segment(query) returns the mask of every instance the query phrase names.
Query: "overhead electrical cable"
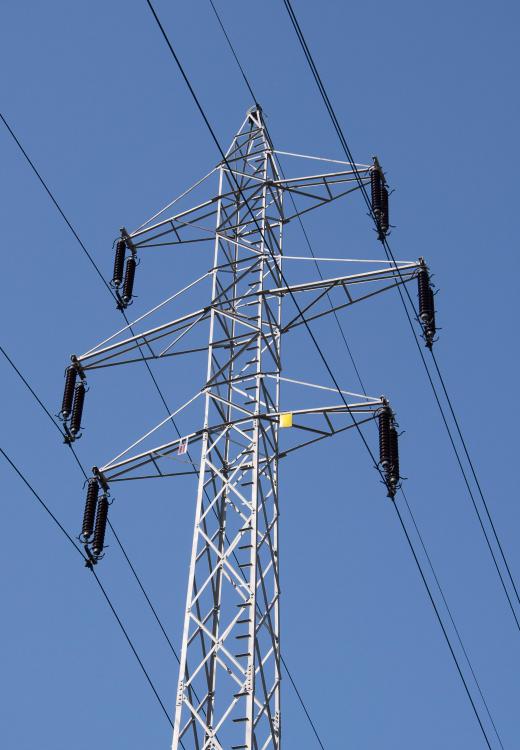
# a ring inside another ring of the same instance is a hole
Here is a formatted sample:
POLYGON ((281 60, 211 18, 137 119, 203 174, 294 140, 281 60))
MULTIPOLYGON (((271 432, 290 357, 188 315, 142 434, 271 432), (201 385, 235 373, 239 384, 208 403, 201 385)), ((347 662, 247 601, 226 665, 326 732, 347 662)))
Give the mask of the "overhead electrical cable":
POLYGON ((473 477, 486 512, 487 517, 493 531, 494 537, 498 546, 511 583, 518 601, 520 605, 520 596, 509 566, 488 507, 485 497, 472 460, 457 417, 455 413, 451 398, 448 393, 443 376, 441 372, 434 352, 431 351, 432 358, 450 411, 473 477))
MULTIPOLYGON (((90 253, 46 182, 11 127, 2 113, 0 113, 0 118, 36 176, 69 229, 73 235, 113 300, 117 303, 117 299, 96 262, 90 253)), ((180 432, 162 391, 146 357, 145 356, 141 345, 138 344, 138 349, 152 381, 157 392, 179 437, 182 436, 180 432)), ((120 309, 123 317, 132 335, 134 335, 133 329, 124 310, 120 309)))
POLYGON ((501 748, 505 750, 499 733, 475 672, 450 608, 434 567, 429 553, 410 506, 406 494, 401 487, 401 492, 408 512, 412 520, 412 523, 434 579, 440 594, 452 626, 468 665, 485 709, 501 748))
MULTIPOLYGON (((108 524, 121 551, 135 578, 159 626, 177 661, 179 660, 177 653, 171 641, 143 584, 131 560, 112 523, 108 519, 108 524)), ((0 351, 25 385, 49 419, 58 430, 63 437, 64 435, 58 423, 47 408, 23 374, 2 346, 0 346, 0 351)), ((67 443, 85 479, 87 479, 88 476, 72 444, 67 443)))
MULTIPOLYGON (((95 571, 91 569, 103 594, 138 662, 171 725, 171 720, 143 663, 131 640, 129 635, 95 571)), ((24 482, 34 496, 50 516, 54 522, 64 534, 85 561, 86 559, 76 542, 21 472, 0 446, 0 451, 13 469, 24 482)), ((55 419, 11 358, 1 345, 0 351, 30 392, 44 412, 63 437, 63 432, 55 419)), ((173 648, 161 622, 132 565, 124 548, 111 523, 109 522, 110 527, 147 600, 158 623, 175 653, 173 648)), ((69 447, 85 479, 88 477, 73 446, 69 443, 69 447)))
POLYGON ((489 750, 492 750, 492 747, 475 703, 473 699, 467 683, 452 646, 448 635, 432 594, 428 583, 423 571, 412 542, 402 518, 398 505, 394 503, 395 510, 408 543, 411 552, 423 582, 447 643, 451 654, 455 663, 460 677, 484 738, 489 750))
MULTIPOLYGON (((231 175, 233 173, 227 162, 225 154, 210 122, 179 59, 165 30, 150 0, 145 0, 180 72, 197 107, 224 162, 227 166, 231 175)), ((296 300, 292 291, 291 296, 314 345, 348 411, 369 454, 377 471, 381 474, 380 468, 364 435, 352 414, 332 370, 296 300)), ((487 744, 491 750, 491 746, 476 707, 449 639, 437 609, 418 559, 410 542, 411 548, 433 605, 439 619, 451 653, 463 682, 467 694, 487 744)), ((235 187, 242 198, 262 237, 262 231, 258 224, 246 198, 243 194, 238 183, 235 178, 235 187)), ((290 288, 281 270, 280 275, 286 286, 290 288)), ((399 510, 396 505, 396 510, 400 518, 399 510)), ((270 250, 267 242, 266 247, 270 250)))
MULTIPOLYGON (((401 487, 401 492, 423 551, 447 612, 458 641, 467 663, 496 736, 501 747, 503 748, 502 741, 493 718, 459 631, 455 622, 442 587, 435 570, 430 556, 403 488, 401 487)), ((211 6, 231 52, 236 62, 246 86, 254 102, 258 105, 258 100, 248 77, 240 60, 213 0, 208 0, 211 6)), ((340 333, 362 389, 366 396, 365 387, 358 368, 348 343, 342 326, 335 310, 333 310, 340 333)), ((314 257, 316 267, 321 278, 323 277, 317 260, 303 223, 302 217, 298 215, 299 222, 311 255, 314 257)), ((295 210, 296 206, 294 196, 290 193, 290 197, 295 210)), ((272 143, 272 139, 266 125, 266 131, 269 139, 272 143)), ((332 309, 332 302, 329 296, 329 301, 332 309)), ((283 176, 283 171, 279 165, 283 176)))
MULTIPOLYGON (((292 24, 325 105, 341 144, 348 159, 352 162, 354 171, 371 218, 377 223, 367 191, 361 180, 355 165, 354 159, 313 58, 292 6, 290 0, 283 0, 292 24)), ((465 452, 491 526, 493 534, 509 578, 519 604, 520 598, 513 577, 485 499, 479 482, 457 419, 436 359, 432 351, 434 362, 465 452)), ((424 356, 400 286, 397 288, 423 364, 425 369, 444 423, 447 430, 461 470, 462 465, 438 396, 437 391, 424 356)), ((513 615, 518 628, 520 629, 520 625, 495 555, 474 499, 470 492, 473 505, 478 517, 513 615)), ((383 237, 382 241, 388 260, 392 261, 400 277, 402 277, 387 238, 383 237)), ((416 308, 408 290, 404 284, 406 294, 416 317, 418 317, 416 308)))
MULTIPOLYGON (((91 569, 95 579, 109 607, 121 630, 135 657, 145 677, 170 725, 172 726, 172 721, 147 670, 124 625, 115 607, 95 571, 91 569)), ((86 561, 86 558, 74 539, 69 533, 53 512, 48 505, 36 491, 32 485, 23 473, 8 455, 2 447, 0 447, 0 452, 11 467, 50 517, 54 523, 64 535, 81 557, 86 561)))

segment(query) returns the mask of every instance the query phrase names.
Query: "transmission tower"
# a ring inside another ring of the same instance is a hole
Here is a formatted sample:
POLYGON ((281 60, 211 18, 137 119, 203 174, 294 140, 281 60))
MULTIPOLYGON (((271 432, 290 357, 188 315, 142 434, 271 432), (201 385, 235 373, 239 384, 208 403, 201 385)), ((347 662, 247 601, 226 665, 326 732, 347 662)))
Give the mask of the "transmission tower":
POLYGON ((295 451, 377 419, 380 433, 380 469, 391 498, 399 482, 396 424, 387 399, 356 394, 282 375, 282 337, 301 326, 419 277, 423 290, 422 312, 434 328, 433 307, 428 271, 423 261, 388 262, 335 259, 355 267, 355 273, 294 284, 286 282, 285 267, 310 259, 283 254, 283 227, 297 216, 337 200, 359 188, 361 182, 372 187, 374 206, 379 212, 379 233, 389 230, 386 182, 378 164, 360 165, 276 151, 268 137, 259 106, 250 110, 220 165, 132 233, 122 229, 116 248, 113 285, 121 307, 127 307, 132 297, 137 255, 154 246, 209 242, 214 246, 208 272, 81 356, 74 356, 67 370, 62 415, 70 441, 80 434, 86 378, 92 370, 148 359, 157 360, 207 350, 207 369, 192 398, 166 419, 107 464, 95 469, 89 482, 81 537, 91 566, 102 557, 111 483, 129 479, 171 476, 193 472, 199 476, 174 718, 173 750, 256 750, 281 747, 280 593, 279 582, 279 461, 295 451), (203 400, 203 425, 175 439, 143 449, 156 431, 203 400), (210 285, 210 300, 203 306, 134 334, 145 318, 161 315, 183 295, 204 284, 210 285), (324 168, 320 172, 284 178, 278 167, 280 159, 324 168), (218 177, 217 193, 180 211, 177 205, 218 177), (303 390, 314 392, 326 404, 299 407, 293 394, 303 390), (187 461, 187 470, 172 471, 172 458, 187 461), (189 456, 195 446, 201 451, 198 465, 189 456), (291 299, 290 315, 281 314, 285 299, 291 299), (286 201, 288 192, 298 203, 286 201))

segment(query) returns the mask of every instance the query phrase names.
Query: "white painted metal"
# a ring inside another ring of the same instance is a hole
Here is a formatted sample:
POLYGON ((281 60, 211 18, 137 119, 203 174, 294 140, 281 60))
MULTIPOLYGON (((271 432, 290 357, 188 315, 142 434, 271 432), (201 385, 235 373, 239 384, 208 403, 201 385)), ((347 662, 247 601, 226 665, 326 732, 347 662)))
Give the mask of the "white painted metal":
MULTIPOLYGON (((281 745, 278 490, 279 460, 294 451, 373 419, 384 400, 340 390, 341 396, 354 397, 354 403, 335 403, 320 407, 292 409, 293 426, 282 450, 279 443, 281 383, 329 392, 335 389, 281 376, 281 336, 302 323, 301 311, 290 321, 281 321, 284 296, 303 295, 303 314, 313 309, 308 321, 368 298, 415 277, 420 263, 371 261, 377 269, 289 286, 282 274, 282 227, 293 217, 334 200, 356 188, 342 186, 353 173, 351 165, 339 172, 281 179, 277 166, 275 153, 264 128, 260 109, 250 110, 219 168, 218 195, 170 217, 166 214, 177 198, 128 236, 135 249, 213 239, 214 247, 212 267, 182 292, 211 277, 211 301, 203 307, 135 334, 129 325, 77 358, 83 371, 139 360, 136 349, 145 346, 148 358, 159 359, 179 353, 177 344, 205 322, 210 327, 205 384, 174 415, 201 398, 205 401, 203 428, 136 454, 130 452, 169 420, 164 420, 98 471, 104 483, 197 472, 198 484, 174 720, 173 750, 267 750, 281 745), (188 440, 191 448, 200 446, 200 461, 172 471, 167 461, 180 455, 188 440), (307 205, 288 216, 284 210, 284 195, 289 190, 307 205), (345 293, 340 304, 327 296, 336 288, 345 293), (330 304, 324 311, 319 305, 326 298, 330 304), (152 347, 160 339, 160 352, 152 347)), ((177 298, 180 291, 138 318, 138 323, 177 298)), ((362 181, 369 181, 369 166, 358 165, 362 181)), ((214 170, 183 194, 199 187, 214 170)), ((184 352, 202 351, 199 343, 184 352)))

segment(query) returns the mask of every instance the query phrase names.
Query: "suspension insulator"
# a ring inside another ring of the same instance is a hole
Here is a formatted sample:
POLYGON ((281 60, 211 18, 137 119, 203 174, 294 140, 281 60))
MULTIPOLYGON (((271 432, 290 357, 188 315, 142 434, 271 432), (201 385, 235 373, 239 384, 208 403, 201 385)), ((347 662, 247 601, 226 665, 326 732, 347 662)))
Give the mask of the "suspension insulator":
POLYGON ((99 492, 99 483, 96 478, 91 478, 88 482, 87 492, 82 527, 81 538, 85 543, 91 537, 94 527, 94 522, 99 492))
POLYGON ((381 188, 381 203, 380 224, 381 232, 386 235, 388 231, 389 227, 389 203, 388 196, 389 198, 388 189, 384 183, 381 188))
POLYGON ((429 273, 424 267, 418 273, 418 286, 419 308, 419 316, 422 322, 428 321, 433 313, 431 303, 429 273))
POLYGON ((126 243, 124 239, 117 240, 116 246, 114 262, 114 269, 112 282, 117 289, 120 286, 123 279, 123 272, 126 249, 126 243))
POLYGON ((395 490, 399 482, 400 476, 398 441, 398 434, 396 428, 392 425, 390 428, 390 464, 388 474, 389 491, 392 495, 395 494, 395 490))
POLYGON ((429 327, 430 337, 432 341, 435 335, 436 331, 435 314, 435 305, 433 289, 432 290, 431 285, 429 289, 429 293, 430 307, 432 312, 429 327))
POLYGON ((374 167, 370 170, 371 186, 371 200, 372 210, 377 219, 381 211, 382 193, 382 184, 381 173, 378 167, 374 167))
POLYGON ((426 268, 422 268, 418 274, 419 317, 422 324, 426 341, 426 345, 431 348, 436 331, 434 295, 432 290, 428 271, 426 268))
POLYGON ((103 552, 106 529, 109 503, 105 495, 100 498, 98 505, 93 539, 92 544, 92 551, 96 557, 98 556, 103 552))
POLYGON ((74 388, 77 375, 77 370, 74 366, 69 366, 66 371, 64 391, 62 403, 61 414, 64 420, 68 419, 71 412, 74 393, 74 388))
POLYGON ((379 438, 380 460, 380 464, 385 471, 386 471, 391 462, 390 430, 391 424, 391 410, 386 406, 379 414, 379 438))
POLYGON ((78 434, 81 428, 81 421, 83 410, 85 395, 86 391, 85 386, 81 381, 75 388, 74 395, 74 399, 70 424, 70 434, 74 437, 78 434))
POLYGON ((127 305, 132 298, 133 288, 135 276, 136 265, 136 261, 133 256, 127 259, 124 281, 122 299, 124 304, 127 305))

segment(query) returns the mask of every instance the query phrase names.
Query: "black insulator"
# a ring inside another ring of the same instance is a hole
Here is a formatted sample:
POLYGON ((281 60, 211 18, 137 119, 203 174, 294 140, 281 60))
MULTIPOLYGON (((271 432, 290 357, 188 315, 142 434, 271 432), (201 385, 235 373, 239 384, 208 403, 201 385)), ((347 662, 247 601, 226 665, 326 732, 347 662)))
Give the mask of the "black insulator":
POLYGON ((379 414, 379 438, 380 460, 380 464, 385 470, 390 466, 391 460, 390 432, 391 422, 391 413, 389 408, 385 407, 379 414))
POLYGON ((433 290, 430 285, 429 292, 429 297, 431 313, 430 328, 434 336, 436 330, 435 319, 435 307, 434 294, 433 290))
POLYGON ((123 279, 123 272, 126 249, 126 243, 124 239, 119 239, 116 244, 115 256, 114 261, 113 283, 115 287, 119 287, 123 279))
POLYGON ((65 420, 69 417, 71 412, 74 393, 74 388, 77 375, 77 370, 74 366, 69 366, 66 371, 64 391, 61 411, 61 415, 65 420))
POLYGON ((388 232, 389 226, 389 209, 388 190, 385 184, 383 184, 381 190, 381 203, 380 224, 382 233, 385 234, 388 232))
POLYGON ((136 265, 136 261, 133 256, 127 259, 124 281, 122 299, 125 305, 129 303, 132 298, 133 289, 135 274, 136 265))
POLYGON ((94 522, 99 492, 99 483, 96 478, 91 478, 88 482, 87 494, 86 498, 81 535, 82 540, 86 542, 92 535, 94 527, 94 522))
POLYGON ((390 429, 390 456, 389 479, 389 483, 394 490, 399 481, 400 477, 399 455, 398 444, 398 434, 394 425, 390 429))
POLYGON ((98 505, 93 539, 92 542, 92 551, 97 557, 103 552, 109 504, 105 494, 100 499, 98 505))
POLYGON ((422 268, 418 274, 419 317, 422 324, 426 340, 427 346, 431 347, 436 331, 434 294, 430 282, 429 274, 426 268, 422 268))
POLYGON ((84 403, 86 389, 84 384, 81 381, 76 387, 74 393, 74 399, 70 424, 70 434, 75 437, 79 432, 81 428, 81 421, 84 403))
POLYGON ((372 210, 378 219, 381 210, 382 194, 382 179, 380 170, 376 167, 373 167, 370 172, 371 184, 371 198, 372 210))
POLYGON ((433 298, 431 294, 431 290, 428 271, 423 267, 418 273, 418 286, 419 308, 419 316, 422 322, 427 322, 431 317, 433 313, 433 305, 432 307, 433 298))

